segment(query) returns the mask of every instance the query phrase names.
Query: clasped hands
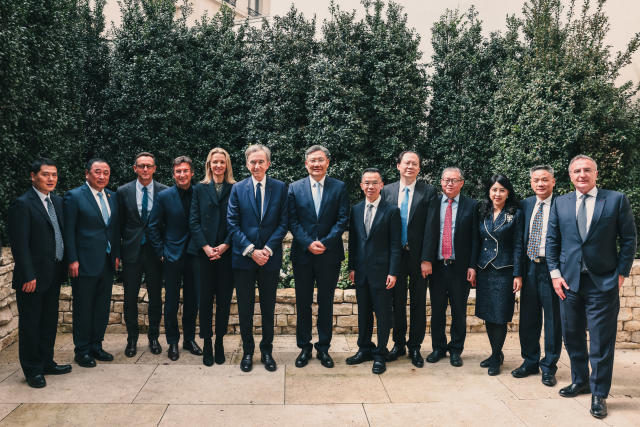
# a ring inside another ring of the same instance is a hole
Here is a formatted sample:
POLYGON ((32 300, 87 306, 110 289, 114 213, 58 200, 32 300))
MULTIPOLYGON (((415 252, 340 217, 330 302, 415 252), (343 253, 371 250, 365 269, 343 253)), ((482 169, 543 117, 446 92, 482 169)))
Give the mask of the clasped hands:
POLYGON ((213 247, 209 245, 202 246, 203 251, 210 261, 213 261, 221 258, 224 253, 229 247, 230 245, 224 243, 217 246, 213 247))

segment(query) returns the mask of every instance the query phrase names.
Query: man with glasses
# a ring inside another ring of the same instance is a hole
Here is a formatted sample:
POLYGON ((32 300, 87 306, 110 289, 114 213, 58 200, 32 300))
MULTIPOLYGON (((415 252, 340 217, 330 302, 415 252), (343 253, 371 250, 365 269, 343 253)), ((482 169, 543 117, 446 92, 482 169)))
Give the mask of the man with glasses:
POLYGON ((156 169, 155 156, 147 152, 141 152, 135 158, 133 169, 138 178, 117 189, 117 197, 121 212, 120 231, 122 240, 121 249, 123 268, 124 302, 124 314, 128 337, 126 347, 124 352, 127 357, 134 357, 137 352, 137 342, 139 333, 138 320, 138 296, 143 276, 146 284, 149 304, 148 314, 149 318, 149 327, 148 331, 149 347, 153 354, 160 354, 162 350, 158 340, 160 320, 162 309, 162 264, 155 254, 147 235, 149 215, 153 206, 157 194, 168 187, 152 179, 156 169))

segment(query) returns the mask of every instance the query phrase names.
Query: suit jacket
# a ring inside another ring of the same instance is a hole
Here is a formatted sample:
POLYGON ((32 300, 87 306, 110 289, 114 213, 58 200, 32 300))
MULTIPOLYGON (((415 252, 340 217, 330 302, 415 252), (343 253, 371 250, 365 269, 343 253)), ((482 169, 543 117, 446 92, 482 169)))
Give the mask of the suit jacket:
POLYGON ((215 183, 212 181, 206 184, 200 183, 194 187, 189 222, 189 226, 191 234, 191 253, 203 254, 202 247, 206 245, 215 246, 222 244, 231 244, 231 236, 227 229, 227 224, 226 217, 230 192, 233 185, 226 182, 224 183, 219 197, 215 187, 215 183))
MULTIPOLYGON (((410 256, 414 262, 428 261, 431 262, 437 260, 437 252, 439 240, 439 225, 437 222, 439 215, 439 205, 434 187, 422 181, 417 181, 409 212, 407 236, 410 256)), ((397 181, 383 187, 381 194, 384 200, 393 205, 398 207, 398 201, 400 182, 397 181)))
MULTIPOLYGON (((117 190, 117 196, 120 209, 120 232, 122 240, 121 249, 121 253, 123 261, 129 263, 137 262, 139 256, 142 238, 148 225, 150 215, 147 216, 147 220, 143 222, 137 206, 136 193, 136 179, 130 182, 121 186, 117 190)), ((158 195, 163 190, 167 189, 168 187, 154 180, 153 183, 154 205, 158 195)))
POLYGON ((116 193, 105 188, 104 192, 111 211, 111 215, 107 224, 104 223, 101 211, 87 183, 81 186, 66 192, 64 198, 64 231, 65 255, 67 263, 79 262, 79 276, 97 276, 104 270, 105 256, 109 243, 111 247, 111 262, 120 257, 120 239, 118 227, 119 221, 119 213, 116 193))
POLYGON ((628 199, 620 192, 598 189, 592 219, 586 238, 583 242, 578 230, 576 215, 576 191, 557 197, 551 208, 545 249, 549 272, 558 268, 573 292, 579 291, 581 265, 583 258, 593 282, 602 291, 608 291, 618 286, 618 275, 629 276, 636 250, 636 230, 633 214, 628 199))
MULTIPOLYGON (((455 262, 453 265, 456 273, 466 276, 468 268, 477 268, 480 245, 478 226, 478 205, 477 201, 461 194, 458 201, 453 240, 453 246, 455 254, 455 262)), ((436 215, 438 227, 438 241, 436 245, 436 252, 435 259, 439 258, 438 249, 439 245, 440 203, 442 199, 442 194, 437 197, 437 203, 436 215)))
POLYGON ((189 220, 185 213, 181 199, 176 185, 175 185, 161 192, 157 196, 150 214, 147 234, 158 257, 164 257, 166 261, 175 262, 179 260, 187 250, 190 241, 189 220))
POLYGON ((483 269, 490 263, 497 269, 513 266, 513 276, 523 276, 522 259, 523 255, 523 216, 522 211, 518 209, 515 215, 511 215, 502 210, 494 222, 491 217, 486 217, 479 220, 479 230, 481 242, 481 246, 478 258, 478 266, 483 269))
MULTIPOLYGON (((60 268, 55 259, 55 233, 50 217, 41 200, 33 188, 31 188, 17 199, 9 209, 8 228, 12 251, 15 264, 12 285, 13 289, 21 292, 23 284, 36 278, 36 292, 44 291, 52 285, 60 283, 66 279, 65 268, 60 268)), ((53 203, 61 232, 64 233, 63 198, 50 192, 50 197, 53 203)))
POLYGON ((288 218, 286 185, 281 181, 268 177, 265 186, 265 197, 263 201, 263 216, 261 221, 257 210, 253 185, 251 176, 233 185, 230 193, 227 215, 227 226, 232 236, 232 265, 234 269, 246 270, 254 268, 257 264, 250 258, 241 254, 250 244, 254 244, 256 249, 261 249, 267 246, 272 250, 273 254, 263 268, 271 271, 280 269, 282 262, 282 241, 287 232, 288 218))
POLYGON ((293 235, 291 254, 292 262, 303 264, 310 263, 314 256, 308 251, 308 247, 314 240, 319 240, 326 248, 325 253, 315 256, 328 264, 340 263, 344 258, 344 248, 342 240, 342 236, 347 226, 349 218, 349 203, 346 186, 342 181, 329 177, 325 178, 319 213, 317 216, 312 195, 310 178, 306 177, 291 184, 288 191, 289 228, 293 235))
POLYGON ((369 235, 365 235, 364 218, 365 202, 363 201, 357 204, 352 208, 349 226, 349 247, 348 268, 355 271, 355 286, 363 286, 367 280, 372 287, 379 288, 385 288, 387 275, 397 276, 400 269, 401 253, 402 249, 400 240, 401 228, 400 211, 397 205, 390 204, 383 199, 379 204, 375 215, 373 219, 369 235))

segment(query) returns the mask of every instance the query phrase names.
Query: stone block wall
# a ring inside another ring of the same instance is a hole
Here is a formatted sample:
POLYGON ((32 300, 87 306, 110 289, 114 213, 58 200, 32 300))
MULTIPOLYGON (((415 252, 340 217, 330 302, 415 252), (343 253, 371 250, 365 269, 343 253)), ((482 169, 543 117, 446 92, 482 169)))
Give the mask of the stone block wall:
POLYGON ((15 291, 11 287, 14 265, 13 258, 10 249, 6 248, 0 250, 0 351, 17 340, 18 332, 18 314, 15 291))

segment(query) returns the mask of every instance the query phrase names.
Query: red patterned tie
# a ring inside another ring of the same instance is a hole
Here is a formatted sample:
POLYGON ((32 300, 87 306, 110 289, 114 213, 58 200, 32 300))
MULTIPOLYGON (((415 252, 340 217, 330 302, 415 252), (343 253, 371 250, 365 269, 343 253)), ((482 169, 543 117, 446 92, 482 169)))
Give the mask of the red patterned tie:
POLYGON ((442 242, 442 253, 444 260, 449 259, 452 255, 452 205, 453 199, 449 198, 448 201, 448 205, 446 209, 444 224, 442 242))

